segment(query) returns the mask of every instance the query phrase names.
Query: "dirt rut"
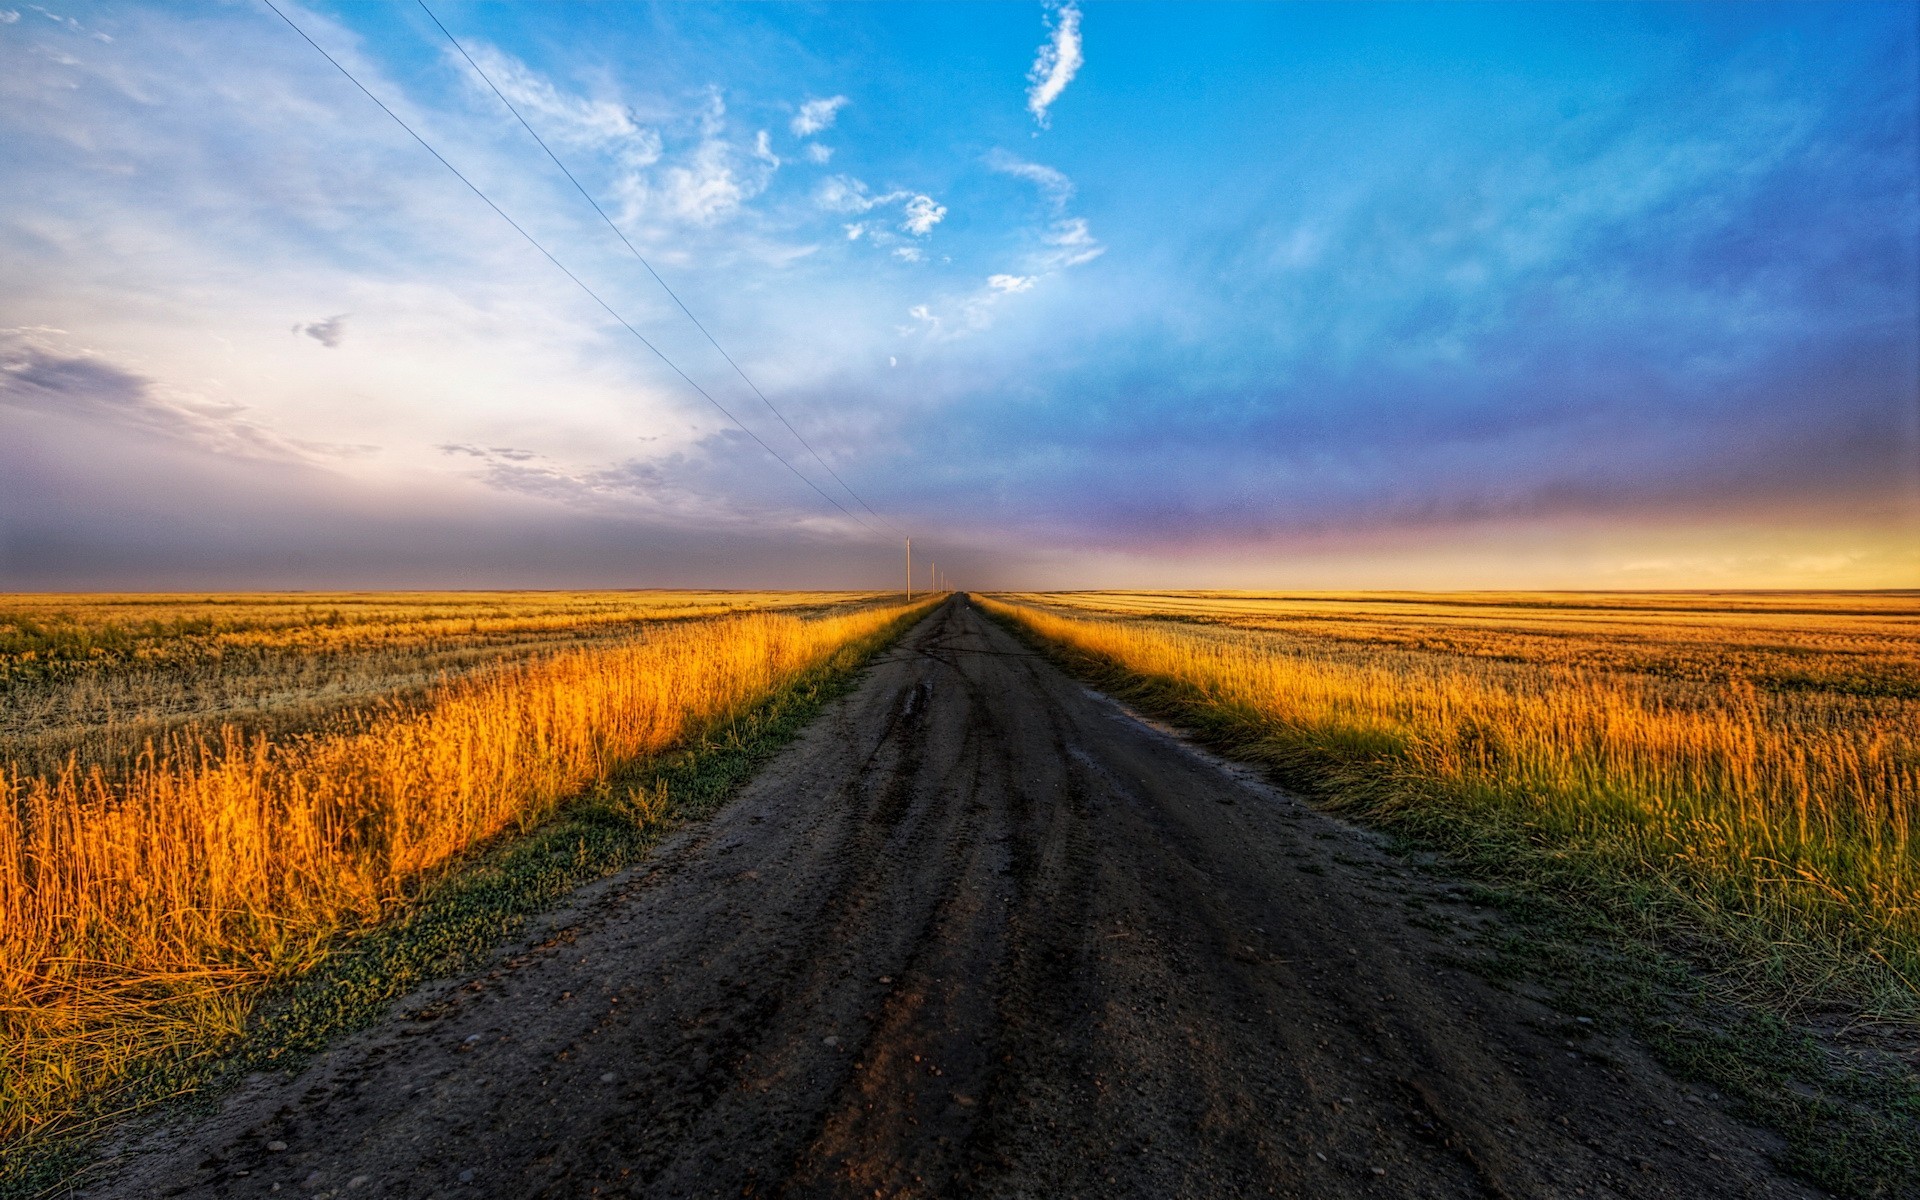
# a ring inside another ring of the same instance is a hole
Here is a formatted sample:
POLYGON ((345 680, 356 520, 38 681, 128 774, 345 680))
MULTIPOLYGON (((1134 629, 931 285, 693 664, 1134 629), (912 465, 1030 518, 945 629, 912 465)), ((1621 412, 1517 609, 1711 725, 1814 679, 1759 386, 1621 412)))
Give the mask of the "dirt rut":
POLYGON ((1770 1168, 1767 1140, 1657 1070, 1635 1046, 1462 970, 1460 938, 1409 924, 1410 903, 1481 921, 1456 891, 1385 856, 1372 841, 1092 695, 958 598, 924 621, 720 815, 673 838, 648 865, 590 888, 486 972, 411 996, 385 1026, 350 1039, 298 1078, 254 1080, 207 1121, 157 1132, 105 1165, 90 1194, 121 1196, 1087 1196, 1752 1197, 1813 1195, 1770 1168))

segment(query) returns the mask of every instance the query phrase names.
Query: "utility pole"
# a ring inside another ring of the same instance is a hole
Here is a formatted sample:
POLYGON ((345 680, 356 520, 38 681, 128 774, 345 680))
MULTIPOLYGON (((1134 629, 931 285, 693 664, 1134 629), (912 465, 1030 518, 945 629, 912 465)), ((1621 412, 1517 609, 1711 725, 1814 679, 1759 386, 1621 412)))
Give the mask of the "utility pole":
POLYGON ((930 592, 939 592, 937 567, 937 563, 931 561, 929 565, 930 579, 930 592))
POLYGON ((912 599, 912 570, 911 547, 911 539, 909 536, 906 540, 906 565, 907 569, 906 582, 906 598, 909 603, 912 599))

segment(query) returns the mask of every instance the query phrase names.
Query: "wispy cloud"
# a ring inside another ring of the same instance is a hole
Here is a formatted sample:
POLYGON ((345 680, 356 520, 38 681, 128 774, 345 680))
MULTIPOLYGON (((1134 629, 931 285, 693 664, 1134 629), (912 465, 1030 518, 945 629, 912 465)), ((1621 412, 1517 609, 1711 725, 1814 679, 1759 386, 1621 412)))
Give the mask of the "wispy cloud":
MULTIPOLYGON (((604 158, 616 172, 608 188, 622 200, 621 223, 664 222, 681 226, 710 227, 725 221, 766 190, 782 163, 765 129, 736 141, 728 134, 728 109, 722 89, 709 86, 693 109, 651 104, 652 122, 643 122, 632 104, 617 95, 578 95, 498 49, 482 44, 471 48, 475 60, 506 96, 546 136, 604 158)), ((498 105, 484 85, 449 48, 448 53, 487 107, 498 105)))
MULTIPOLYGON (((815 192, 815 204, 828 211, 843 214, 866 214, 883 207, 900 206, 899 230, 915 238, 926 238, 946 217, 948 209, 926 194, 903 189, 875 195, 862 180, 846 175, 834 175, 823 181, 815 192)), ((877 220, 846 224, 847 240, 859 240, 863 237, 883 247, 895 246, 901 239, 882 222, 877 220)), ((902 254, 896 249, 896 256, 907 261, 921 261, 920 253, 902 254)))
POLYGON ((1071 179, 1059 170, 1042 164, 1022 159, 1002 149, 996 148, 985 157, 985 164, 995 172, 1022 179, 1034 184, 1044 198, 1057 210, 1063 209, 1073 196, 1075 190, 1071 179))
POLYGON ((1070 0, 1048 10, 1047 21, 1050 29, 1049 38, 1040 48, 1029 72, 1028 108, 1041 128, 1050 127, 1050 109, 1073 79, 1084 62, 1080 29, 1081 12, 1070 0))
POLYGON ((345 336, 345 322, 348 314, 335 315, 319 321, 297 324, 292 327, 292 332, 297 335, 304 334, 329 349, 338 348, 345 336))
MULTIPOLYGON (((483 43, 469 47, 475 60, 501 92, 547 136, 567 143, 613 151, 630 166, 646 166, 658 160, 663 150, 660 133, 639 123, 630 107, 616 100, 570 95, 517 59, 483 43)), ((488 103, 498 107, 484 81, 474 76, 455 50, 447 48, 447 57, 488 103)))
POLYGON ((988 169, 1033 184, 1051 212, 1051 219, 1024 231, 1027 247, 1020 272, 991 273, 983 286, 942 299, 938 304, 943 316, 935 316, 931 305, 920 305, 913 314, 921 324, 898 327, 902 336, 923 335, 932 340, 950 340, 981 332, 994 324, 999 306, 1010 297, 1030 291, 1044 278, 1090 262, 1104 254, 1107 248, 1094 237, 1086 218, 1066 215, 1066 207, 1074 194, 1074 184, 1064 172, 996 148, 983 158, 988 169))
POLYGON ((1049 249, 1041 254, 1040 261, 1051 271, 1080 265, 1089 262, 1103 254, 1106 248, 1093 237, 1085 218, 1071 217, 1054 223, 1041 239, 1049 249))
POLYGON ((184 389, 168 386, 84 348, 73 348, 64 331, 48 328, 0 329, 0 407, 73 421, 124 428, 173 440, 229 457, 314 462, 371 453, 376 447, 317 443, 286 437, 247 417, 243 406, 210 400, 184 389))
POLYGON ((826 98, 814 99, 804 102, 790 124, 790 129, 796 136, 810 137, 833 126, 839 110, 850 102, 844 94, 826 98))

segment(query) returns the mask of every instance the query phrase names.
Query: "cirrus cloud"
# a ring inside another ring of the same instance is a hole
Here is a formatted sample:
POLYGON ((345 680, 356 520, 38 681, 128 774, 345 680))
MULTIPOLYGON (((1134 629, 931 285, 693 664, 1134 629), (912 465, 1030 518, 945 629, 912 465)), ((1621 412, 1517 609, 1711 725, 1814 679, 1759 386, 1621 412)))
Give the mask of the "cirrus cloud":
POLYGON ((1028 108, 1041 128, 1050 128, 1050 109, 1073 79, 1084 62, 1080 29, 1081 11, 1070 1, 1049 11, 1050 39, 1040 47, 1029 74, 1028 108))

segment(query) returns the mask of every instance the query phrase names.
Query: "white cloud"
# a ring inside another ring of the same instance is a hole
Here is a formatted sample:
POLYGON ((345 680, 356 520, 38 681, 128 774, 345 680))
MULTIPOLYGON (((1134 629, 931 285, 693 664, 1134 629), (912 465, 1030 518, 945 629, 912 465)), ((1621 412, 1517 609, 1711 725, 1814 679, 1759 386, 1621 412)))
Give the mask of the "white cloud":
POLYGON ((19 21, 20 15, 18 11, 10 10, 0 10, 0 24, 13 24, 19 21))
POLYGON ((1080 9, 1070 0, 1053 10, 1048 19, 1051 30, 1049 40, 1041 46, 1029 74, 1028 108, 1041 128, 1050 126, 1049 108, 1064 91, 1084 62, 1080 29, 1080 9))
POLYGON ((791 121, 790 127, 794 135, 804 137, 811 136, 831 127, 835 122, 838 110, 848 104, 850 100, 842 94, 827 98, 810 100, 803 103, 798 113, 791 121))
MULTIPOLYGON (((630 166, 646 166, 658 160, 663 150, 659 134, 638 124, 627 106, 607 99, 591 99, 566 94, 515 58, 484 44, 472 50, 475 61, 502 93, 546 135, 577 144, 613 150, 630 166)), ((485 82, 464 71, 465 64, 450 47, 447 53, 476 89, 487 93, 485 82)), ((489 92, 485 100, 495 103, 489 92)))
POLYGON ((1092 236, 1085 218, 1073 217, 1056 222, 1043 237, 1043 242, 1055 249, 1042 256, 1043 263, 1051 269, 1059 269, 1083 264, 1103 254, 1106 248, 1092 236))
POLYGON ((815 192, 816 204, 830 211, 845 213, 865 213, 886 199, 873 197, 864 182, 846 175, 835 175, 823 180, 815 192))
POLYGON ((705 141, 695 152, 686 166, 670 167, 663 172, 662 196, 669 214, 696 224, 710 224, 739 208, 748 193, 748 187, 735 173, 729 161, 729 147, 720 141, 705 141))
POLYGON ((813 163, 824 165, 833 157, 834 149, 816 142, 807 144, 804 148, 803 154, 807 160, 813 163))
POLYGON ((916 194, 907 200, 904 207, 905 219, 900 227, 915 236, 924 237, 946 216, 947 209, 925 194, 916 194))
POLYGON ((613 185, 623 202, 622 224, 649 218, 709 227, 741 212, 747 202, 765 191, 782 164, 766 131, 758 131, 750 143, 736 143, 726 136, 726 103, 720 90, 712 89, 698 112, 679 118, 683 134, 689 125, 698 131, 690 148, 678 144, 649 169, 632 169, 613 185))
POLYGON ((1036 276, 1023 276, 1002 273, 989 276, 988 286, 998 292, 1007 294, 1024 292, 1030 290, 1038 280, 1036 276))
MULTIPOLYGON (((901 230, 916 237, 926 237, 947 215, 948 209, 926 194, 900 190, 877 195, 872 194, 864 182, 847 175, 836 175, 823 180, 815 192, 815 203, 829 211, 847 214, 865 214, 883 206, 900 204, 902 213, 901 230)), ((864 222, 845 226, 849 240, 856 240, 865 235, 871 240, 881 244, 896 236, 884 230, 879 222, 864 222)))
POLYGON ((924 255, 918 247, 911 245, 904 245, 894 248, 893 253, 895 258, 908 262, 919 262, 924 261, 924 255))
POLYGON ((1064 173, 1045 165, 1024 160, 1001 149, 995 149, 987 155, 985 161, 990 170, 1023 179, 1035 185, 1056 210, 1063 208, 1074 194, 1074 184, 1064 173))

